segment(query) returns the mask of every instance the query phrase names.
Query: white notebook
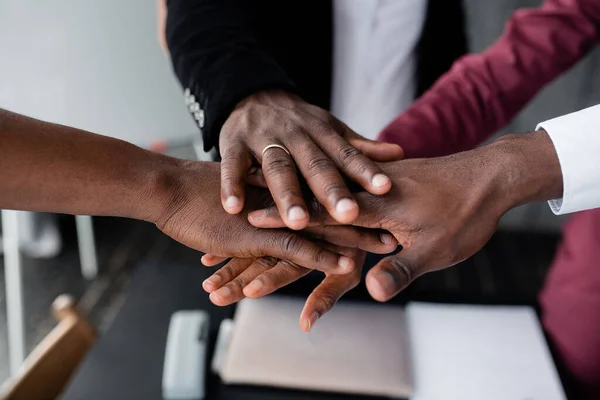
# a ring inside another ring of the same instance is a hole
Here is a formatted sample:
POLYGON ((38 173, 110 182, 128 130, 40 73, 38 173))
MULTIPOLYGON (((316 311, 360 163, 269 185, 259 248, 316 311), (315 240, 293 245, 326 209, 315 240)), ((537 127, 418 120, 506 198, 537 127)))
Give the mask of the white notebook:
POLYGON ((405 310, 396 306, 342 302, 320 320, 309 334, 301 331, 297 322, 304 300, 273 296, 257 300, 245 299, 238 306, 229 344, 221 346, 226 355, 221 354, 218 368, 225 383, 289 388, 382 396, 422 400, 566 400, 564 393, 535 312, 530 307, 503 307, 410 303, 405 310))
POLYGON ((227 353, 220 367, 220 375, 225 383, 280 387, 344 393, 366 394, 396 398, 405 398, 411 395, 410 357, 408 350, 404 310, 400 307, 377 304, 365 304, 346 302, 339 303, 307 333, 301 331, 298 321, 304 300, 284 297, 270 296, 259 300, 249 299, 241 301, 236 312, 233 332, 227 353))
POLYGON ((565 395, 535 312, 530 307, 501 307, 412 303, 407 306, 407 322, 409 327, 415 390, 413 400, 566 400, 565 395))

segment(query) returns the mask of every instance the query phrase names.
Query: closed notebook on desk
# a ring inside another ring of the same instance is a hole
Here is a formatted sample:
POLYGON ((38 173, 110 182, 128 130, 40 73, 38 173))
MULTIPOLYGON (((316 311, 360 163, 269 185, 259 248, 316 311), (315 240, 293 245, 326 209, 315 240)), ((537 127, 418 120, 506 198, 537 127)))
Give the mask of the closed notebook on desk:
POLYGON ((377 304, 366 304, 342 302, 315 325, 310 333, 301 332, 298 320, 303 304, 303 300, 274 296, 256 300, 243 300, 236 311, 234 328, 229 346, 220 369, 221 378, 226 383, 277 387, 402 398, 410 397, 412 393, 411 361, 407 339, 408 335, 404 311, 399 307, 377 304))
POLYGON ((410 303, 406 309, 410 338, 414 376, 414 394, 412 400, 566 400, 560 381, 535 311, 531 307, 456 305, 410 303))

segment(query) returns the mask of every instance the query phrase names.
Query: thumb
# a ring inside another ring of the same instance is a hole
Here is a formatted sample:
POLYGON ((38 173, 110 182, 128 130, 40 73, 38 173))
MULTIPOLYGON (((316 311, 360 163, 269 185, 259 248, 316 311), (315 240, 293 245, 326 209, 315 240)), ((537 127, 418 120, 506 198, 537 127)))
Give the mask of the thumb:
POLYGON ((404 159, 404 151, 399 145, 390 143, 376 141, 363 138, 359 136, 360 137, 348 140, 350 144, 359 150, 366 156, 372 160, 378 162, 385 162, 398 161, 404 159))
POLYGON ((366 285, 369 293, 376 301, 385 302, 396 296, 400 292, 406 288, 414 280, 421 275, 427 272, 427 268, 425 256, 429 252, 420 252, 414 248, 410 248, 400 252, 399 254, 385 258, 376 265, 367 273, 366 280, 366 285))
POLYGON ((366 156, 372 160, 378 162, 388 162, 402 160, 404 156, 403 148, 396 144, 367 139, 348 128, 347 128, 344 135, 351 145, 358 149, 366 156))

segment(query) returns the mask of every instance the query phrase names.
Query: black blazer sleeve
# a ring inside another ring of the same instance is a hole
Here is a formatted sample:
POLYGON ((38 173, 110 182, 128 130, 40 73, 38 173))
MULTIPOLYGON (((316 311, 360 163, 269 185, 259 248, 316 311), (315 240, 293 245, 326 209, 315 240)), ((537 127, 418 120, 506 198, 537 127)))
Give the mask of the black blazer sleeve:
POLYGON ((251 27, 251 15, 245 10, 244 0, 168 0, 166 36, 174 71, 185 90, 185 100, 203 135, 205 152, 218 145, 218 138, 221 127, 237 103, 250 94, 269 89, 282 89, 295 91, 294 84, 283 70, 260 44, 251 27))

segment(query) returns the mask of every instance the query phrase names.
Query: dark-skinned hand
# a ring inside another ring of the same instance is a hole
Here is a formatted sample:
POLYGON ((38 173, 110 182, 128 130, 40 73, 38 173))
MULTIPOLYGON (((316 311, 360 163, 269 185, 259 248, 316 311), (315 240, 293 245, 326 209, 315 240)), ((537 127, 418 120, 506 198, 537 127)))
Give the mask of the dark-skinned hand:
POLYGON ((269 189, 286 226, 292 229, 304 229, 309 223, 309 212, 300 187, 298 171, 316 198, 336 221, 350 224, 358 215, 358 206, 343 178, 345 175, 372 194, 384 194, 391 189, 391 181, 374 161, 390 161, 402 158, 402 149, 396 145, 364 139, 323 109, 307 103, 297 96, 283 91, 267 91, 251 95, 239 103, 223 125, 219 138, 219 144, 222 157, 221 170, 221 202, 226 211, 233 214, 239 213, 249 197, 245 185, 249 169, 253 166, 261 165, 269 189), (276 144, 284 147, 291 153, 276 147, 263 151, 267 146, 276 144))
POLYGON ((189 247, 221 257, 257 258, 267 256, 288 260, 304 267, 334 274, 348 274, 356 268, 351 258, 339 254, 307 238, 285 229, 269 230, 256 228, 249 224, 247 217, 248 210, 260 208, 273 203, 267 190, 254 187, 248 188, 248 200, 244 212, 236 215, 229 215, 221 208, 219 194, 220 176, 218 163, 196 162, 168 159, 172 167, 162 168, 171 172, 161 173, 161 194, 151 194, 150 198, 160 198, 160 210, 153 206, 151 219, 164 233, 189 247))
MULTIPOLYGON (((253 298, 259 298, 267 295, 303 277, 312 271, 312 270, 287 261, 269 257, 251 259, 235 258, 204 281, 203 288, 210 294, 209 298, 215 305, 224 306, 234 303, 246 297, 253 298)), ((332 250, 352 258, 356 267, 350 274, 338 275, 326 274, 323 280, 308 297, 300 316, 299 325, 307 333, 315 324, 317 320, 330 310, 343 295, 355 287, 360 281, 362 274, 362 267, 365 256, 365 252, 356 248, 345 248, 334 246, 328 246, 332 250)))
MULTIPOLYGON (((439 158, 407 160, 379 165, 394 182, 391 191, 381 197, 363 193, 354 195, 362 211, 353 224, 357 226, 388 230, 404 248, 399 254, 384 259, 367 273, 366 284, 371 296, 378 301, 387 301, 409 285, 415 279, 425 273, 449 267, 471 256, 487 242, 495 230, 500 217, 511 208, 528 201, 558 198, 562 192, 562 175, 553 145, 544 131, 523 135, 510 135, 479 149, 439 158)), ((275 208, 249 213, 249 220, 254 226, 266 228, 282 226, 283 222, 275 208)), ((313 214, 315 225, 337 224, 327 213, 313 214)))

